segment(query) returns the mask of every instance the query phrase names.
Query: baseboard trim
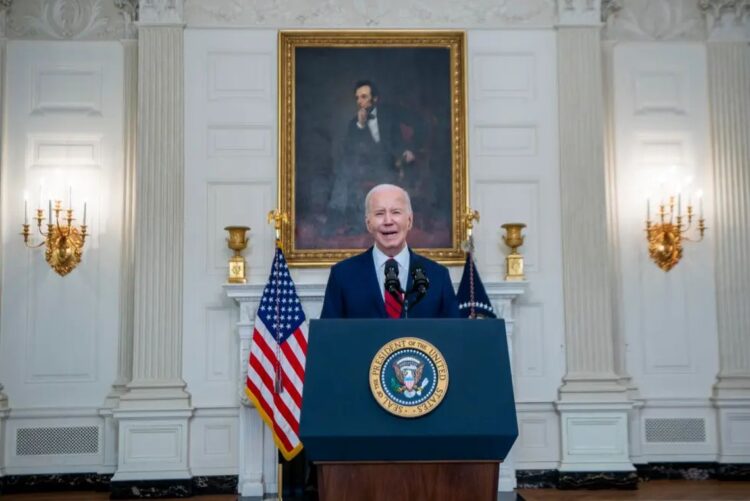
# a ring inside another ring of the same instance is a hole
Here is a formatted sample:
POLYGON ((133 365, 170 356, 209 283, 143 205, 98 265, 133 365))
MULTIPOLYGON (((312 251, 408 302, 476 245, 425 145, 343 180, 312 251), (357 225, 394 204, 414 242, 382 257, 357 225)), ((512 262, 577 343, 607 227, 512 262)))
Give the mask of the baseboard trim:
POLYGON ((35 492, 68 491, 91 491, 108 492, 110 487, 111 474, 81 473, 73 473, 69 474, 50 474, 28 475, 8 475, 0 478, 0 493, 5 494, 35 492))
POLYGON ((750 481, 750 464, 746 463, 734 463, 732 464, 719 464, 717 468, 716 478, 720 480, 739 481, 750 481))
POLYGON ((85 473, 87 474, 73 474, 13 475, 0 477, 0 494, 64 491, 87 491, 110 492, 112 499, 162 498, 167 497, 190 497, 196 495, 227 494, 237 494, 237 475, 195 476, 191 479, 173 480, 111 481, 112 475, 108 474, 85 473))
POLYGON ((132 481, 116 481, 111 483, 110 499, 134 499, 147 498, 151 499, 166 498, 186 498, 194 496, 192 481, 191 479, 175 479, 171 480, 154 480, 132 481))
POLYGON ((716 471, 719 465, 711 462, 679 463, 670 462, 668 463, 657 463, 635 464, 639 477, 643 480, 704 480, 717 478, 716 471))
POLYGON ((744 463, 723 464, 712 462, 690 463, 660 463, 635 464, 636 472, 561 472, 557 470, 516 470, 518 489, 552 488, 565 489, 636 489, 639 481, 667 479, 674 480, 702 480, 711 479, 731 481, 750 481, 750 464, 744 463))
MULTIPOLYGON (((0 495, 37 492, 68 491, 86 491, 111 492, 111 499, 128 499, 178 497, 183 498, 198 495, 237 494, 238 477, 234 475, 199 476, 184 480, 152 480, 111 482, 112 474, 77 473, 70 474, 11 475, 0 477, 0 495)), ((635 465, 638 472, 561 472, 557 470, 516 470, 518 489, 542 489, 557 488, 562 490, 575 489, 637 489, 639 481, 666 479, 698 480, 711 479, 731 481, 750 481, 750 464, 744 463, 723 464, 717 463, 650 463, 635 465)))
POLYGON ((576 490, 580 489, 593 490, 609 489, 626 490, 634 490, 638 488, 638 474, 634 471, 618 471, 614 472, 559 472, 559 480, 557 488, 561 490, 576 490))

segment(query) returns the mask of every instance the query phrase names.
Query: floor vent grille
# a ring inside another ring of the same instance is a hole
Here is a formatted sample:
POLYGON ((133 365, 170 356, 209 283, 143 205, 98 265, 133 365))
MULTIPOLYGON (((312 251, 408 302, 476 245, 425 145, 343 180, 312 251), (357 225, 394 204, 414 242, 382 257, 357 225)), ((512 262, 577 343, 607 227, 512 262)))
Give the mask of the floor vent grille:
POLYGON ((646 418, 645 422, 646 442, 671 443, 693 443, 706 441, 706 431, 705 420, 702 418, 646 418))
POLYGON ((98 426, 80 426, 78 427, 54 427, 32 428, 18 428, 16 436, 16 455, 21 456, 51 455, 96 454, 99 450, 99 439, 98 426))

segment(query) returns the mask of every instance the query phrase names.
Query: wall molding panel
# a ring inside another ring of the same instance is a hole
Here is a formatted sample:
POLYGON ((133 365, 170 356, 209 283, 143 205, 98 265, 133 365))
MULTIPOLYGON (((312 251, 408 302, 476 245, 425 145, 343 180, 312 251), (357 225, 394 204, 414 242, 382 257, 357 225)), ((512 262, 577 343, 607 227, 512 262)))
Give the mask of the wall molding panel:
POLYGON ((535 124, 475 124, 475 139, 471 146, 478 151, 477 157, 535 157, 538 153, 538 132, 535 124))
POLYGON ((31 114, 61 113, 94 115, 101 115, 102 111, 101 97, 103 92, 102 85, 102 69, 88 65, 52 65, 36 67, 32 71, 32 85, 31 114))
POLYGON ((29 167, 33 169, 68 168, 88 168, 101 169, 101 149, 102 135, 72 134, 68 135, 31 134, 28 137, 28 150, 27 157, 30 163, 29 167))

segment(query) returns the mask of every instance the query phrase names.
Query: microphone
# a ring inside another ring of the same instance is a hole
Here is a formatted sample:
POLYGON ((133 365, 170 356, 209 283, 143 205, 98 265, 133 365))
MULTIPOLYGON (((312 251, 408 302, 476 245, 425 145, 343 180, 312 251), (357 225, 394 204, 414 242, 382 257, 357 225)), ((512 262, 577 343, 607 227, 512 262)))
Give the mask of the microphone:
POLYGON ((412 271, 412 277, 413 281, 412 286, 412 291, 416 293, 416 298, 412 305, 413 306, 421 300, 426 294, 427 290, 429 287, 429 280, 421 266, 416 266, 412 271))
POLYGON ((385 263, 385 290, 401 302, 401 288, 398 276, 399 273, 397 261, 390 259, 385 263))

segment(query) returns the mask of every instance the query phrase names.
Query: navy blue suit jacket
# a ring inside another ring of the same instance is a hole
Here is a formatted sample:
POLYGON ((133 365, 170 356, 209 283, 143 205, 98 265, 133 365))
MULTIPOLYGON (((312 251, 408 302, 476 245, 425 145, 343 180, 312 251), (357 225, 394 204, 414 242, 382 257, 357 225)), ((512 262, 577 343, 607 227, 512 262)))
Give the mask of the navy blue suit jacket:
MULTIPOLYGON (((326 289, 321 318, 388 318, 379 282, 386 280, 384 276, 376 276, 371 248, 365 252, 342 261, 332 267, 326 289)), ((410 269, 421 266, 430 282, 426 296, 408 311, 408 318, 436 318, 440 317, 459 318, 457 301, 447 268, 429 259, 410 251, 410 269)), ((407 284, 407 291, 412 289, 412 277, 410 272, 407 284)), ((406 299, 413 302, 416 294, 409 294, 406 299)))

